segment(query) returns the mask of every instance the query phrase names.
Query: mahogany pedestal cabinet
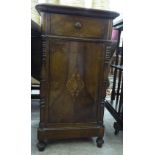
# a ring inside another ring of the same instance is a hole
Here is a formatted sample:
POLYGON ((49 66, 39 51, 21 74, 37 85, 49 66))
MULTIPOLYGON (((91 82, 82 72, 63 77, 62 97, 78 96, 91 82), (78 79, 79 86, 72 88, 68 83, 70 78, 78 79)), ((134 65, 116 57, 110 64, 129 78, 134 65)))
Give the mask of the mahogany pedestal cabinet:
POLYGON ((51 140, 86 137, 97 137, 97 147, 102 147, 104 133, 103 116, 104 106, 102 102, 106 94, 106 89, 108 70, 108 66, 111 56, 112 50, 114 47, 114 43, 110 41, 111 37, 113 19, 119 15, 118 13, 114 12, 80 8, 75 7, 61 6, 45 4, 40 4, 36 6, 41 18, 42 55, 40 87, 40 121, 38 131, 38 142, 37 146, 40 151, 44 150, 47 142, 51 140))

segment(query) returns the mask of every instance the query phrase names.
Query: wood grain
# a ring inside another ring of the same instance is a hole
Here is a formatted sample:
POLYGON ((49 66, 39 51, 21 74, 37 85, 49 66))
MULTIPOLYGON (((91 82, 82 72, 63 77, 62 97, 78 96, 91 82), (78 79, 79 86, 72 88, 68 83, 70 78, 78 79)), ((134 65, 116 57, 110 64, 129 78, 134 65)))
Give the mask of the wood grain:
POLYGON ((104 113, 104 109, 102 101, 105 97, 106 93, 108 70, 108 64, 114 48, 113 44, 109 40, 111 36, 112 24, 112 20, 116 15, 114 12, 87 10, 77 8, 73 13, 71 7, 62 7, 47 5, 40 5, 36 7, 40 12, 42 20, 42 56, 41 79, 41 93, 40 122, 38 130, 38 138, 39 142, 38 146, 39 150, 43 150, 45 146, 43 143, 47 140, 61 139, 66 138, 74 138, 98 136, 97 144, 98 148, 102 146, 104 133, 103 117, 104 113), (81 15, 78 14, 81 9, 81 15), (102 16, 98 14, 102 12, 102 16))

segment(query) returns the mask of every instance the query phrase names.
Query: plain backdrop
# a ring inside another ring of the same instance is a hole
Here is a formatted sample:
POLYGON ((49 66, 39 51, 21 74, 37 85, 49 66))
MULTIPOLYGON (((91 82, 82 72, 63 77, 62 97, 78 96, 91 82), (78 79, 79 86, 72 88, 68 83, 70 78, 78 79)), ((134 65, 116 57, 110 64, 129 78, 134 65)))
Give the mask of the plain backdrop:
MULTIPOLYGON (((143 1, 139 0, 136 1, 132 0, 122 1, 124 25, 123 43, 124 49, 124 97, 123 101, 124 107, 124 122, 123 139, 124 155, 135 155, 133 154, 150 155, 155 154, 154 144, 155 134, 155 102, 154 98, 155 94, 154 88, 155 70, 154 68, 155 64, 155 41, 154 37, 155 31, 154 14, 154 1, 152 0, 143 1)), ((22 0, 6 1, 2 0, 0 3, 0 47, 0 119, 0 137, 1 147, 0 154, 11 155, 13 154, 18 155, 27 155, 31 154, 31 1, 22 0)))

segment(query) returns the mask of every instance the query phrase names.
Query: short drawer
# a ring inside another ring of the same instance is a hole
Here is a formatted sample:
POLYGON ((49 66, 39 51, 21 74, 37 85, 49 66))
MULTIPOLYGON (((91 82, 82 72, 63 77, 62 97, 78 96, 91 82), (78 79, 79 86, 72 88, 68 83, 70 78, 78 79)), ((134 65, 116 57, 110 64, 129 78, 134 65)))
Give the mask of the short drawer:
POLYGON ((93 38, 97 38, 110 39, 111 35, 111 28, 112 20, 106 19, 96 18, 80 16, 69 15, 55 14, 49 14, 47 18, 47 23, 46 23, 48 28, 44 29, 46 34, 62 36, 75 37, 93 38))

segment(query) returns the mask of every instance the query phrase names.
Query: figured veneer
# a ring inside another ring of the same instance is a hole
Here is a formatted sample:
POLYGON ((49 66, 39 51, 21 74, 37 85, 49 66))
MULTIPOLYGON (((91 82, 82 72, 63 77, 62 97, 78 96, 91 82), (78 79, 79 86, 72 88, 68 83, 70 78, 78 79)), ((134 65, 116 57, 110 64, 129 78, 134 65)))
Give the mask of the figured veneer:
POLYGON ((101 147, 103 143, 104 130, 103 117, 104 106, 102 102, 106 94, 108 70, 108 64, 114 50, 115 43, 109 41, 111 37, 112 21, 118 14, 114 12, 93 10, 94 9, 87 9, 71 7, 59 6, 44 4, 40 4, 36 6, 41 16, 42 25, 42 55, 41 80, 41 86, 40 95, 41 99, 40 104, 40 122, 38 130, 38 138, 39 142, 37 146, 40 151, 44 150, 46 141, 51 140, 69 138, 92 137, 98 137, 96 146, 101 147))

